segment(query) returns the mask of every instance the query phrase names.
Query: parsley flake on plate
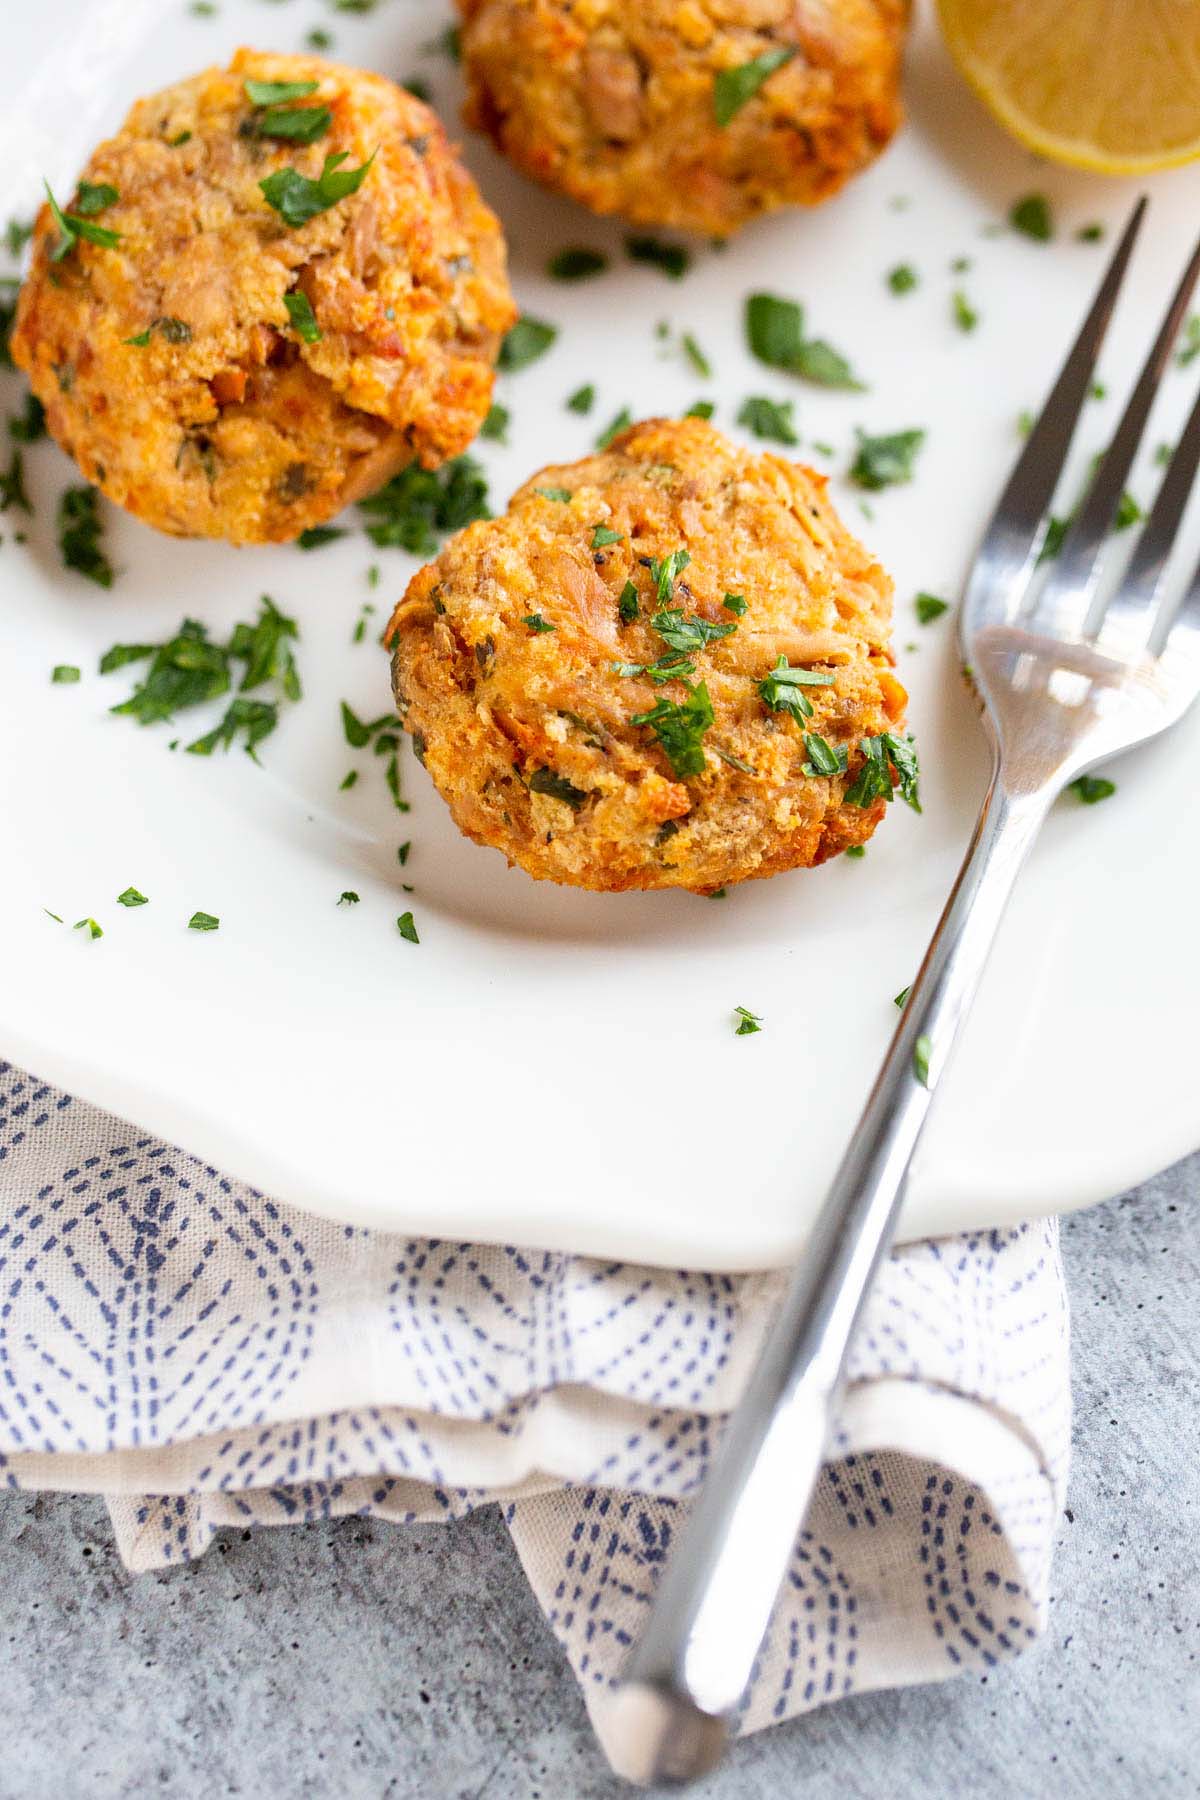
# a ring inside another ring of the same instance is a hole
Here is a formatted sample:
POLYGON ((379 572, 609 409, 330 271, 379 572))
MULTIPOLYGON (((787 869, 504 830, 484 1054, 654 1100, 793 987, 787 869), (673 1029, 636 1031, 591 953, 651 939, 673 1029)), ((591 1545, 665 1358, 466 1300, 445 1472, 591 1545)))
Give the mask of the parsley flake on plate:
POLYGON ((360 896, 355 892, 351 890, 344 890, 341 894, 337 903, 339 906, 344 904, 349 905, 354 905, 360 903, 360 896))
POLYGON ((913 1065, 915 1076, 920 1083, 928 1089, 929 1083, 929 1068, 932 1046, 930 1036, 922 1034, 917 1040, 914 1048, 913 1065))
POLYGON ((339 784, 339 791, 346 791, 351 789, 357 784, 358 778, 358 771, 355 769, 351 769, 339 784))
POLYGON ((744 401, 736 420, 758 438, 791 447, 801 442, 793 424, 793 401, 777 402, 763 396, 750 396, 744 401))
POLYGON ((626 430, 632 422, 632 416, 628 407, 624 407, 613 419, 607 427, 596 437, 595 444, 597 450, 603 451, 609 447, 616 437, 626 430))
POLYGON ((1009 222, 1016 231, 1038 242, 1050 242, 1054 235, 1054 226, 1050 203, 1044 195, 1035 193, 1024 196, 1013 203, 1009 213, 1009 222))
POLYGON ((724 128, 741 109, 758 93, 770 76, 793 59, 798 51, 794 44, 772 47, 744 64, 719 70, 714 81, 714 115, 718 126, 724 128))
MULTIPOLYGON (((51 254, 51 261, 63 261, 79 241, 83 240, 102 248, 115 248, 121 241, 121 233, 97 225, 79 212, 63 213, 47 183, 43 183, 52 215, 60 234, 59 242, 51 254)), ((115 189, 99 187, 92 192, 110 192, 114 201, 118 197, 115 189)), ((92 212, 102 210, 102 206, 112 202, 103 202, 101 206, 92 206, 92 212)))
POLYGON ((742 1036, 755 1034, 762 1029, 762 1018, 741 1006, 734 1008, 734 1018, 737 1022, 735 1026, 735 1035, 742 1036))
POLYGON ((9 436, 16 442, 30 444, 38 441, 46 435, 45 416, 43 405, 32 392, 26 392, 23 413, 9 416, 8 425, 9 436))
POLYGON ((711 379, 713 372, 712 365, 692 333, 686 331, 680 340, 685 356, 692 367, 701 378, 706 380, 711 379))
POLYGON ((297 547, 302 551, 308 552, 323 547, 344 537, 347 533, 346 529, 326 525, 306 527, 296 539, 297 547))
POLYGON ((112 588, 114 572, 104 552, 97 491, 91 487, 80 486, 65 489, 60 501, 58 515, 58 541, 64 564, 105 589, 112 588))
POLYGON ((903 1008, 911 991, 911 985, 902 989, 894 998, 893 1004, 899 1009, 903 1008))
POLYGON ((188 929, 198 931, 214 931, 219 929, 220 921, 218 917, 204 911, 195 911, 188 922, 188 929))
POLYGON ((86 917, 75 923, 73 929, 77 930, 86 929, 90 940, 96 940, 102 938, 104 934, 102 928, 94 918, 86 917))
POLYGON ((419 944, 419 938, 412 911, 406 911, 398 917, 396 922, 399 933, 405 940, 414 944, 419 944))
POLYGON ((604 272, 608 266, 608 259, 603 253, 586 246, 569 246, 554 254, 547 263, 547 274, 553 279, 565 282, 574 282, 590 278, 604 272))
POLYGON ((79 667, 72 665, 57 665, 52 669, 51 680, 52 684, 67 685, 78 683, 81 679, 81 671, 79 667))
POLYGON ((1092 805, 1116 793, 1116 784, 1108 778, 1084 774, 1067 785, 1083 804, 1092 805))
POLYGON ((862 844, 856 844, 848 846, 844 853, 847 858, 860 859, 864 858, 867 853, 866 846, 862 844))
POLYGON ((127 908, 139 907, 149 903, 148 898, 134 887, 129 886, 117 898, 117 903, 127 908))
POLYGON ((864 385, 854 374, 847 359, 824 340, 805 338, 804 309, 798 302, 764 292, 750 294, 746 302, 745 321, 748 344, 753 354, 768 366, 784 369, 818 385, 861 392, 864 385))
POLYGON ((595 398, 595 386, 589 383, 582 386, 574 391, 565 402, 567 409, 584 416, 591 411, 595 398))
POLYGON ((277 171, 258 183, 264 198, 290 227, 298 228, 359 190, 375 159, 375 153, 357 168, 348 170, 341 167, 348 159, 349 151, 326 155, 320 176, 314 180, 289 167, 277 171))
POLYGON ((895 433, 876 436, 857 430, 858 449, 849 473, 850 479, 863 488, 874 491, 913 480, 915 459, 925 440, 925 429, 915 428, 895 433))
POLYGON ((624 246, 631 261, 656 268, 670 279, 679 280, 686 274, 691 262, 690 252, 681 245, 670 243, 648 234, 634 234, 626 237, 624 246))
POLYGON ((1079 228, 1075 234, 1077 241, 1089 243, 1101 242, 1105 236, 1105 226, 1099 222, 1091 222, 1079 228))
POLYGON ((14 449, 7 471, 0 471, 0 513, 13 507, 32 516, 33 509, 25 489, 24 480, 24 461, 20 451, 14 449))
POLYGON ((548 351, 557 338, 558 327, 529 315, 522 315, 510 329, 502 341, 498 357, 498 366, 501 371, 512 373, 529 366, 548 351))
POLYGON ((693 688, 685 682, 686 696, 680 704, 661 698, 649 712, 633 716, 629 724, 652 729, 676 777, 702 774, 706 765, 703 738, 714 722, 714 714, 706 685, 702 682, 693 688))
POLYGON ((497 403, 492 404, 480 428, 480 434, 483 438, 503 444, 508 444, 506 435, 511 416, 509 409, 497 403))
POLYGON ((951 303, 953 319, 958 328, 965 333, 974 332, 979 322, 979 314, 973 307, 962 290, 954 290, 951 303))
POLYGON ((411 851, 411 841, 407 841, 399 846, 397 852, 397 858, 399 863, 402 867, 406 865, 411 851))
POLYGON ((918 758, 912 739, 901 739, 892 733, 885 733, 861 739, 859 746, 865 761, 844 796, 846 803, 863 808, 869 807, 878 797, 891 802, 894 793, 891 769, 894 764, 898 780, 898 790, 903 800, 916 812, 920 813, 918 758))
POLYGON ((813 716, 812 702, 803 691, 807 687, 828 687, 834 684, 836 676, 826 671, 815 671, 789 665, 785 656, 781 654, 775 666, 757 685, 758 695, 770 710, 787 712, 798 723, 813 716))
POLYGON ((367 534, 379 548, 399 548, 419 556, 432 556, 437 552, 439 536, 453 532, 473 521, 490 517, 486 477, 479 463, 465 454, 430 472, 413 462, 375 493, 358 503, 359 511, 368 519, 367 534))
POLYGON ((700 400, 693 403, 687 410, 684 416, 697 418, 707 421, 711 420, 715 411, 715 403, 705 400, 700 400))
POLYGON ((944 614, 949 608, 949 602, 922 590, 915 597, 914 604, 918 621, 922 624, 928 624, 944 614))
POLYGON ((323 335, 314 313, 309 297, 300 290, 284 293, 283 300, 291 324, 304 343, 313 344, 321 342, 323 335))
POLYGON ((915 269, 909 264, 896 265, 888 274, 887 283, 891 291, 898 296, 910 292, 918 286, 919 278, 915 269))

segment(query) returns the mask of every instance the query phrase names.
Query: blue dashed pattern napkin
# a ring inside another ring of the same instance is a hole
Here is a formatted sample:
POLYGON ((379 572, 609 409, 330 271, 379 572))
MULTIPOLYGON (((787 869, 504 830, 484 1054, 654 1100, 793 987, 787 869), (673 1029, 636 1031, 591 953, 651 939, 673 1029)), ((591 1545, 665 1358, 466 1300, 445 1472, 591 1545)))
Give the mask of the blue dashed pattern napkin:
MULTIPOLYGON (((457 1516, 499 1503, 534 1591, 581 1684, 602 1742, 612 1687, 779 1295, 783 1277, 660 1271, 553 1253, 407 1238, 348 1229, 291 1209, 19 1071, 0 1063, 0 1479, 12 1487, 104 1492, 124 1560, 139 1571, 199 1556, 220 1529, 367 1513, 399 1523, 457 1516)), ((1000 1662, 1034 1637, 1044 1619, 1051 1541, 1063 1496, 1069 1435, 1067 1315, 1054 1221, 903 1247, 888 1260, 857 1347, 831 1465, 802 1535, 740 1719, 747 1731, 859 1690, 937 1679, 1000 1662)))

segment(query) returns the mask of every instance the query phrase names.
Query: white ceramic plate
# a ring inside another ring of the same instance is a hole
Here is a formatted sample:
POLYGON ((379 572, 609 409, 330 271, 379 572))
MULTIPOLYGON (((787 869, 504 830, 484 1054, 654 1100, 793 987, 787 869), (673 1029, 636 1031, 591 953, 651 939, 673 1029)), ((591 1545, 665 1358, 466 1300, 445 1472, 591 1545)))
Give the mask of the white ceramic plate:
MULTIPOLYGON (((481 444, 496 508, 532 468, 581 453, 620 407, 675 414, 707 394, 726 428, 747 393, 793 398, 803 439, 833 443, 838 503, 897 576, 897 641, 924 768, 924 817, 895 806, 864 860, 748 885, 719 903, 681 895, 592 896, 537 884, 460 837, 422 771, 404 755, 411 814, 394 813, 377 765, 342 740, 338 700, 371 717, 389 706, 387 657, 350 633, 365 599, 381 623, 414 564, 354 535, 314 554, 172 542, 105 508, 107 540, 121 575, 109 595, 61 568, 53 509, 75 472, 51 444, 28 457, 37 513, 24 549, 4 530, 0 736, 4 852, 0 1044, 10 1057, 288 1199, 349 1221, 717 1268, 784 1261, 802 1240, 894 1024, 893 994, 909 981, 961 855, 987 772, 981 732, 958 676, 952 620, 916 625, 913 593, 957 594, 977 534, 1016 449, 1016 413, 1039 402, 1098 277, 1106 251, 1074 240, 1080 224, 1122 219, 1129 188, 1038 166, 1000 135, 964 91, 926 25, 909 58, 910 129, 876 169, 825 210, 764 221, 718 254, 702 244, 684 282, 624 262, 620 231, 529 188, 477 141, 466 152, 509 231, 515 287, 525 308, 562 326, 553 351, 498 391, 512 413, 511 448, 481 444), (141 730, 106 711, 132 684, 94 671, 111 642, 167 635, 189 613, 225 632, 265 591, 301 621, 305 696, 253 763, 169 754, 170 729, 141 730), (755 365, 741 339, 742 297, 760 286, 804 299, 814 329, 844 348, 871 386, 863 395, 823 393, 755 365), (868 517, 843 475, 856 427, 929 429, 917 482, 876 497, 868 517), (1060 231, 1052 247, 987 231, 1030 188, 1052 197, 1060 231), (543 277, 548 252, 575 242, 611 251, 610 273, 570 289, 543 277), (718 372, 706 383, 654 335, 657 321, 694 332, 718 372), (564 396, 589 379, 600 393, 591 419, 564 411, 564 396), (896 299, 883 278, 901 260, 920 270, 920 288, 896 299), (956 286, 981 314, 971 335, 951 322, 956 286), (759 1036, 733 1035, 735 1004, 764 1015, 759 1036), (412 897, 400 895, 396 848, 410 838, 412 897), (81 685, 51 687, 52 664, 81 664, 81 685), (401 940, 394 919, 411 905, 421 946, 401 940), (221 916, 217 934, 185 929, 196 908, 221 916), (129 883, 152 899, 134 912, 114 904, 129 883), (100 942, 70 928, 85 913, 104 925, 100 942)), ((1019 892, 915 1177, 905 1223, 913 1235, 994 1223, 1105 1197, 1194 1147, 1200 1136, 1194 1049, 1200 716, 1113 770, 1119 793, 1099 807, 1061 804, 1019 892)), ((321 0, 224 0, 215 19, 136 0, 46 0, 4 23, 10 76, 0 155, 9 212, 29 212, 42 171, 67 188, 91 141, 118 122, 132 97, 250 43, 293 49, 321 22, 346 61, 431 80, 442 115, 456 117, 460 79, 450 63, 419 50, 447 21, 437 7, 386 0, 367 18, 335 12, 321 0)), ((1200 179, 1186 171, 1154 182, 1150 222, 1104 367, 1119 397, 1196 228, 1200 179)), ((1174 372, 1151 442, 1171 437, 1195 383, 1174 372)), ((1092 405, 1072 481, 1111 428, 1116 399, 1092 405)), ((1149 453, 1133 486, 1150 491, 1149 453)))

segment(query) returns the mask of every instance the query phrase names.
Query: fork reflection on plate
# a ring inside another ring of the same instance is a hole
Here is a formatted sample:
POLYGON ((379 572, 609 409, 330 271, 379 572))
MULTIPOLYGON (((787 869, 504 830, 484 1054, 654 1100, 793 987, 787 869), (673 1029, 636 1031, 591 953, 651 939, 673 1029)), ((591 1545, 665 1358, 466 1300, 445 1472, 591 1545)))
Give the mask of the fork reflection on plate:
POLYGON ((1123 578, 1112 592, 1103 586, 1103 561, 1130 468, 1200 270, 1200 247, 1185 271, 1108 450, 1096 466, 1086 496, 1042 578, 1050 506, 1147 205, 1136 206, 1073 347, 1000 499, 967 582, 958 628, 966 669, 977 690, 994 755, 993 773, 967 855, 908 998, 887 1056, 677 1552, 663 1575, 645 1633, 627 1665, 608 1742, 619 1772, 640 1783, 688 1781, 713 1765, 722 1752, 730 1715, 746 1685, 821 1466, 850 1341, 900 1211, 911 1161, 1018 873, 1054 801, 1067 784, 1106 759, 1148 740, 1181 719, 1200 690, 1200 566, 1185 585, 1169 579, 1168 563, 1200 461, 1200 398, 1196 402, 1123 578))

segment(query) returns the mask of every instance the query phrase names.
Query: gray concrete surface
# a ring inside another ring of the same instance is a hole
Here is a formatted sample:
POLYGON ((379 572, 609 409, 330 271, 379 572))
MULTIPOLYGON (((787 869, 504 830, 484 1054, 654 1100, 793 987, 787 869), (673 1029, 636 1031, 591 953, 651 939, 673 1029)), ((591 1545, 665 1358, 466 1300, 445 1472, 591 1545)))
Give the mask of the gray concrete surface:
MULTIPOLYGON (((201 1563, 158 1576, 128 1577, 112 1550, 104 1506, 93 1498, 0 1496, 0 1793, 4 1800, 74 1800, 78 1796, 394 1796, 422 1800, 614 1800, 622 1793, 592 1743, 581 1699, 527 1591, 506 1536, 491 1514, 457 1525, 404 1530, 353 1522, 228 1536, 201 1563)), ((988 1678, 853 1700, 738 1745, 725 1768, 696 1790, 703 1800, 820 1800, 1110 1796, 1200 1794, 1200 1459, 1197 1206, 1200 1201, 1200 1156, 1127 1196, 1065 1223, 1065 1252, 1074 1308, 1075 1464, 1058 1546, 1049 1634, 1021 1662, 988 1678)))

